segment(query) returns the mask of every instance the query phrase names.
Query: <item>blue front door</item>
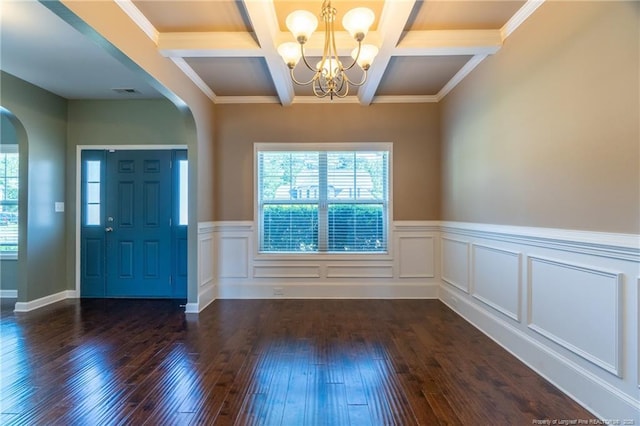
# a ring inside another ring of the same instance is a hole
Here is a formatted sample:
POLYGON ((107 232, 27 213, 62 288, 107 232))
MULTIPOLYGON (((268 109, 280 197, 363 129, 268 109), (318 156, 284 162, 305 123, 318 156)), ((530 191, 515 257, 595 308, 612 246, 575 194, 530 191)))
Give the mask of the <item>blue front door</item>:
POLYGON ((122 150, 96 151, 83 151, 82 188, 82 202, 83 210, 81 231, 82 251, 81 273, 82 277, 81 290, 82 297, 122 297, 153 298, 186 297, 186 278, 181 264, 186 262, 186 244, 180 244, 186 235, 186 223, 174 223, 174 215, 179 214, 179 186, 173 181, 179 176, 172 171, 172 159, 184 151, 157 150, 153 151, 122 150))

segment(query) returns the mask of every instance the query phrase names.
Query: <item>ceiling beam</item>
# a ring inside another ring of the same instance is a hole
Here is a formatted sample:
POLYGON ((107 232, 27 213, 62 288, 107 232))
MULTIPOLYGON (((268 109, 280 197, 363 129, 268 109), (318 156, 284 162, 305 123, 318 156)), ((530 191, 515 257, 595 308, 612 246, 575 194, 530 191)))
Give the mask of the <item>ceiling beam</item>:
POLYGON ((281 57, 277 52, 276 39, 279 31, 277 18, 272 0, 242 0, 247 13, 251 22, 255 35, 260 46, 273 82, 282 105, 287 106, 291 104, 295 95, 292 81, 291 80, 289 70, 281 57))
MULTIPOLYGON (((160 53, 167 57, 262 57, 263 53, 253 33, 237 32, 164 32, 157 35, 157 43, 160 53)), ((335 32, 338 54, 342 56, 349 56, 352 50, 357 47, 356 41, 345 31, 335 32)), ((305 53, 309 56, 322 56, 324 44, 324 32, 314 36, 305 44, 305 53)), ((276 32, 273 45, 278 46, 285 42, 294 41, 290 32, 276 32)), ((378 32, 373 31, 367 35, 367 44, 381 45, 378 32)))
POLYGON ((395 56, 436 56, 459 55, 487 55, 496 53, 502 47, 502 39, 501 30, 431 30, 427 31, 413 31, 407 32, 403 38, 398 44, 393 54, 395 56))
POLYGON ((250 33, 242 32, 164 32, 159 34, 157 43, 159 52, 164 56, 169 57, 254 57, 263 56, 260 47, 254 38, 250 33))
POLYGON ((385 2, 378 26, 381 42, 379 46, 379 52, 373 62, 369 71, 367 80, 363 86, 359 88, 358 93, 359 102, 363 105, 368 105, 371 103, 386 69, 397 45, 403 33, 405 25, 409 18, 413 9, 416 0, 387 0, 385 2))

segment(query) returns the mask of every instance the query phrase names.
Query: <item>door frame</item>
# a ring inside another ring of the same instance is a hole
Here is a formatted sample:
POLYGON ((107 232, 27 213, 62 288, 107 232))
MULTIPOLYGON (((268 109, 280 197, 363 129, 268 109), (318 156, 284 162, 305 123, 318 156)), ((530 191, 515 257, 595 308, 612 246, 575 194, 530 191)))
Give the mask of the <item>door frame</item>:
MULTIPOLYGON (((82 209, 81 200, 81 194, 82 176, 81 172, 82 158, 82 151, 87 150, 137 150, 141 151, 164 150, 188 150, 188 145, 76 145, 76 164, 75 201, 76 201, 75 210, 75 295, 79 298, 81 294, 81 213, 82 209)), ((190 234, 187 231, 187 240, 190 234)), ((191 226, 188 223, 187 227, 191 226)))

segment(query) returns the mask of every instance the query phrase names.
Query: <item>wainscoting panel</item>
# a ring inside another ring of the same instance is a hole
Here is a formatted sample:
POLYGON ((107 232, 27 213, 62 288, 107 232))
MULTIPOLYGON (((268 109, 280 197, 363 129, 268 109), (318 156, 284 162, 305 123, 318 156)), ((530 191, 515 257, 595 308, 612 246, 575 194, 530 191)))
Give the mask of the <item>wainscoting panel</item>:
POLYGON ((220 278, 249 278, 249 272, 250 238, 247 236, 223 236, 219 238, 218 248, 219 246, 219 274, 220 278))
POLYGON ((423 235, 401 235, 397 237, 398 244, 397 251, 399 259, 399 278, 432 278, 436 275, 434 266, 435 254, 434 237, 423 235))
POLYGON ((395 222, 392 228, 389 254, 283 254, 258 254, 253 244, 257 237, 253 222, 218 222, 214 223, 215 255, 217 267, 215 280, 220 298, 437 298, 439 281, 435 267, 438 257, 435 249, 438 236, 437 226, 432 222, 413 222, 395 222))
POLYGON ((320 278, 320 267, 316 265, 288 265, 262 265, 254 266, 253 273, 254 278, 320 278))
POLYGON ((392 266, 386 266, 380 265, 376 266, 364 264, 356 265, 342 265, 328 264, 326 267, 327 272, 326 274, 327 278, 393 278, 393 270, 392 266))
POLYGON ((577 401, 594 413, 595 418, 640 424, 640 288, 640 235, 635 235, 451 222, 441 222, 442 268, 440 299, 451 308, 577 401), (468 272, 470 277, 469 295, 464 280, 468 272), (471 254, 469 263, 465 256, 469 245, 471 254))
POLYGON ((520 321, 521 317, 521 253, 505 250, 483 245, 473 244, 472 249, 471 287, 473 297, 515 321, 520 321))
POLYGON ((454 239, 447 237, 442 237, 442 280, 447 283, 467 293, 469 292, 469 242, 454 239))
POLYGON ((213 238, 211 234, 199 234, 198 247, 198 269, 199 273, 198 278, 198 282, 200 287, 212 284, 214 280, 213 243, 213 238))
POLYGON ((621 351, 620 330, 620 299, 622 278, 621 274, 599 270, 553 260, 535 257, 529 257, 528 287, 530 308, 528 318, 529 328, 606 370, 620 377, 620 355, 621 351))

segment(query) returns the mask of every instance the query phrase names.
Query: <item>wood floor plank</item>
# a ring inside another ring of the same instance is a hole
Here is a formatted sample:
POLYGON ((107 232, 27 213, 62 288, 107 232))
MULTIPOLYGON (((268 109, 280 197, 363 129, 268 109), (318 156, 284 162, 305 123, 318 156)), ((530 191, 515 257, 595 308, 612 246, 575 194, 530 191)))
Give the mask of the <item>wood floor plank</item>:
POLYGON ((595 417, 436 300, 217 300, 198 316, 186 315, 177 301, 83 299, 62 302, 28 314, 0 311, 0 366, 0 423, 10 425, 36 424, 237 425, 403 425, 530 424, 536 418, 590 419, 595 417))

